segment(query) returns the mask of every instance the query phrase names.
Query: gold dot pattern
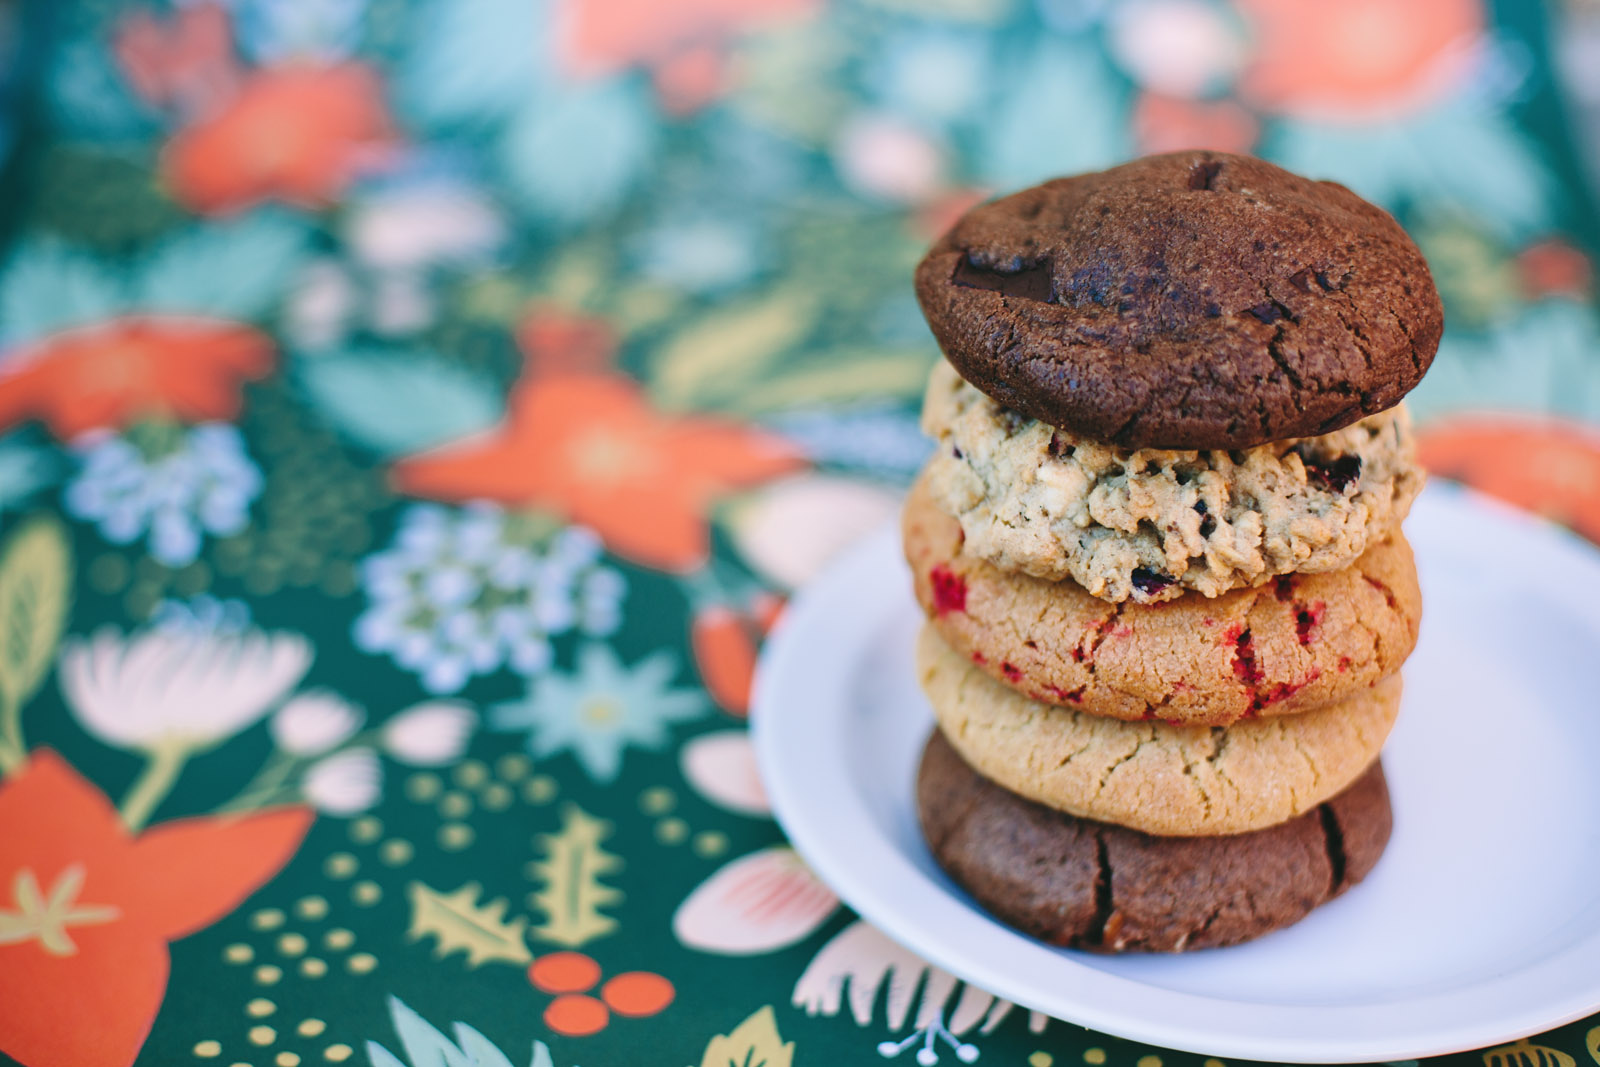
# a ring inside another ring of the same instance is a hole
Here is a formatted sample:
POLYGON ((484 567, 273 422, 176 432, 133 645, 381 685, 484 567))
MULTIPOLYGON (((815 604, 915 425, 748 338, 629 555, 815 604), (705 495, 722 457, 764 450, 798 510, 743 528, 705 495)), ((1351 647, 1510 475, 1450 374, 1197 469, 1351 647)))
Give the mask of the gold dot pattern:
POLYGON ((296 1031, 301 1037, 312 1038, 317 1037, 326 1030, 326 1023, 322 1020, 314 1018, 307 1018, 297 1026, 296 1031))
POLYGON ((328 966, 324 960, 316 957, 309 957, 301 961, 299 968, 301 975, 310 978, 319 978, 327 974, 328 966))
POLYGON ((334 1044, 327 1047, 323 1053, 323 1058, 332 1063, 343 1063, 353 1055, 353 1050, 350 1046, 343 1044, 334 1044))
POLYGON ((452 819, 461 819, 470 815, 473 809, 471 798, 463 792, 453 791, 443 794, 438 803, 438 811, 441 816, 452 819))
POLYGON ((549 803, 556 797, 559 791, 558 785, 553 778, 543 775, 535 775, 522 784, 522 797, 528 802, 536 805, 549 803))
POLYGON ((1203 1061, 1203 1067, 1226 1067, 1223 1061, 1213 1058, 1209 1058, 1203 1061))
POLYGON ((696 854, 705 858, 712 858, 725 853, 730 843, 725 833, 713 830, 696 833, 691 842, 691 847, 696 854))
POLYGON ((277 939, 277 950, 282 955, 290 957, 297 957, 303 954, 307 948, 307 940, 303 935, 296 933, 285 933, 277 939))
POLYGON ((274 1061, 277 1067, 297 1067, 301 1062, 301 1057, 297 1054, 291 1051, 281 1051, 276 1056, 274 1061))
POLYGON ((254 1018, 262 1018, 273 1014, 276 1010, 276 1005, 273 1001, 263 998, 255 998, 248 1002, 245 1009, 247 1014, 254 1018))
POLYGON ((689 835, 689 826, 683 819, 673 816, 669 816, 658 821, 655 826, 655 836, 661 844, 674 845, 682 843, 689 835))
POLYGON ((1028 1058, 1029 1067, 1052 1067, 1054 1060, 1053 1056, 1049 1053, 1044 1051, 1034 1051, 1028 1058))
POLYGON ((223 957, 226 962, 237 965, 251 962, 254 958, 254 950, 250 945, 241 943, 227 945, 223 952, 223 957))
POLYGON ((281 980, 282 972, 279 967, 272 965, 263 965, 256 968, 254 975, 254 981, 261 985, 273 985, 281 980))
POLYGON ((369 953, 357 953, 347 958, 346 967, 353 974, 369 974, 378 967, 378 959, 369 953))
POLYGON ((301 918, 309 920, 320 920, 328 914, 329 904, 324 897, 312 895, 304 897, 298 900, 295 905, 295 914, 301 918))
POLYGON ((205 1058, 214 1058, 220 1055, 222 1050, 220 1042, 213 1040, 202 1040, 193 1046, 193 1054, 198 1057, 205 1058))
POLYGON ((1139 1058, 1136 1062, 1136 1067, 1162 1067, 1162 1061, 1160 1057, 1155 1055, 1146 1055, 1139 1058))
POLYGON ((480 761, 475 759, 467 759, 457 764, 452 771, 452 778, 455 783, 462 788, 471 789, 479 788, 486 783, 489 777, 488 767, 480 761))
POLYGON ((328 877, 337 880, 343 880, 351 877, 359 870, 359 862, 355 856, 347 852, 338 852, 328 856, 324 864, 324 870, 328 877))
POLYGON ((473 842, 475 835, 471 827, 464 823, 448 823, 440 827, 438 834, 438 842, 440 847, 447 851, 460 851, 470 846, 473 842))
POLYGON ((405 783, 405 796, 414 802, 425 803, 433 800, 439 796, 443 789, 443 784, 436 774, 420 772, 410 776, 405 783))
POLYGON ((348 949, 355 943, 355 936, 352 931, 342 928, 334 928, 325 934, 323 940, 327 948, 336 951, 343 951, 348 949))
POLYGON ((365 815, 351 822, 348 832, 351 841, 358 844, 369 844, 379 839, 383 832, 383 824, 377 817, 370 815, 365 815))
POLYGON ((532 763, 528 757, 519 753, 509 753, 497 758, 495 765, 496 773, 503 780, 513 782, 519 781, 527 776, 531 771, 532 763))
POLYGON ((257 911, 250 916, 250 924, 254 929, 263 931, 277 929, 283 925, 286 917, 283 911, 274 907, 257 911))
POLYGON ((654 786, 641 791, 638 801, 639 809, 647 815, 663 815, 674 809, 676 802, 676 798, 672 790, 663 786, 654 786))
POLYGON ((276 1032, 271 1026, 259 1025, 250 1029, 247 1036, 251 1043, 260 1046, 266 1046, 272 1044, 276 1039, 276 1032))
POLYGON ((1095 1047, 1084 1050, 1083 1057, 1084 1062, 1092 1067, 1096 1067, 1105 1063, 1107 1059, 1107 1055, 1104 1049, 1095 1047))
POLYGON ((514 795, 506 785, 497 782, 489 785, 484 789, 479 799, 480 805, 486 810, 499 812, 508 809, 514 801, 514 795))
POLYGON ((363 907, 375 905, 382 899, 382 889, 377 883, 369 880, 365 880, 352 885, 351 896, 354 903, 363 907))
POLYGON ((383 842, 379 849, 379 857, 381 862, 388 866, 393 867, 403 866, 413 858, 414 852, 413 846, 404 839, 395 838, 383 842))

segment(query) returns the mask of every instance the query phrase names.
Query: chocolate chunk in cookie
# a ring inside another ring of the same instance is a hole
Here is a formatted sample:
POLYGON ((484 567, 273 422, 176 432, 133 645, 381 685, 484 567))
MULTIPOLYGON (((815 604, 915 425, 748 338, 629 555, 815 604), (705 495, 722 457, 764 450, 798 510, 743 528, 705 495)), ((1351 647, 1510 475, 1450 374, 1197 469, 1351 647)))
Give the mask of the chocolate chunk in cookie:
POLYGON ((917 296, 942 349, 963 377, 1007 407, 1086 437, 1131 448, 1228 449, 1330 432, 1395 404, 1423 377, 1442 332, 1442 308, 1423 256, 1391 216, 1338 184, 1305 179, 1253 158, 1203 150, 1148 157, 1110 170, 1052 181, 974 208, 935 244, 916 270, 917 296))
POLYGON ((1178 951, 1239 943, 1291 924, 1362 879, 1378 861, 1389 839, 1392 817, 1382 768, 1376 761, 1343 792, 1297 818, 1263 830, 1233 836, 1192 838, 1160 837, 1067 815, 1023 799, 982 777, 961 759, 941 733, 935 730, 924 751, 916 786, 922 830, 938 864, 991 914, 1029 934, 1055 944, 1098 951, 1178 951))

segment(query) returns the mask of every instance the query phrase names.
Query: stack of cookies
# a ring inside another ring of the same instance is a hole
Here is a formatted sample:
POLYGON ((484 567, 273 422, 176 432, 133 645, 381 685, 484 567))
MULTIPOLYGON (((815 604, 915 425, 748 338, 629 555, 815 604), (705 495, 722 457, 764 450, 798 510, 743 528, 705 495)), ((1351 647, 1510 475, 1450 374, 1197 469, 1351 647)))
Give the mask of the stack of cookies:
POLYGON ((975 208, 935 245, 916 271, 917 296, 945 355, 927 387, 923 424, 938 445, 905 506, 904 545, 927 622, 917 650, 921 681, 939 721, 919 768, 918 803, 924 833, 940 865, 997 917, 1053 943, 1106 951, 1172 951, 1235 943, 1296 921, 1367 874, 1387 843, 1392 818, 1379 753, 1399 710, 1401 666, 1415 645, 1421 605, 1413 558, 1399 526, 1423 483, 1402 398, 1428 369, 1442 330, 1442 309, 1423 258, 1392 217, 1337 184, 1307 180, 1253 158, 1187 151, 1044 184, 975 208))

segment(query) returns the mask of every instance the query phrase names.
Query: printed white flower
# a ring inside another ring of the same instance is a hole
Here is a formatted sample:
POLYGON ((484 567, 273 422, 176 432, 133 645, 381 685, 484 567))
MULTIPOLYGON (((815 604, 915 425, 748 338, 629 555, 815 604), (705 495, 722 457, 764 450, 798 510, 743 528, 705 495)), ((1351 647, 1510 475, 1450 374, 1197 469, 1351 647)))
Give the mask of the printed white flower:
POLYGON ((222 423, 204 423, 183 431, 137 426, 124 437, 98 430, 79 437, 73 445, 84 465, 63 496, 66 507, 71 514, 95 522, 102 536, 116 544, 130 544, 147 535, 151 557, 170 567, 182 567, 198 558, 204 534, 230 535, 242 531, 248 523, 250 505, 261 491, 262 476, 245 451, 242 437, 234 426, 222 423))
POLYGON ((681 943, 698 951, 737 956, 769 953, 804 939, 822 925, 839 907, 838 897, 822 884, 792 849, 783 845, 769 847, 731 861, 707 878, 681 903, 673 917, 673 932, 681 943))
POLYGON ((1110 21, 1110 48, 1119 65, 1145 87, 1164 94, 1188 98, 1200 96, 1233 76, 1247 56, 1241 32, 1214 5, 1196 0, 1141 0, 1116 7, 1110 21))
POLYGON ((232 632, 156 627, 125 638, 112 628, 101 629, 88 640, 68 640, 60 657, 59 678, 68 703, 85 728, 108 745, 150 751, 171 746, 197 750, 210 747, 255 723, 298 683, 310 664, 313 648, 302 636, 286 633, 266 633, 254 629, 232 632))
POLYGON ((476 713, 463 704, 451 702, 430 702, 416 705, 398 714, 384 725, 381 736, 384 749, 396 759, 413 765, 432 766, 453 762, 465 750, 477 721, 476 713))
POLYGON ((895 518, 899 508, 898 498, 887 490, 867 482, 816 474, 804 474, 780 480, 750 495, 732 510, 729 521, 733 538, 748 564, 770 581, 793 589, 805 583, 842 549, 895 518))
POLYGON ((331 691, 316 691, 296 696, 275 713, 269 724, 274 742, 285 752, 299 756, 317 755, 332 749, 351 737, 360 727, 364 717, 360 709, 331 691))
POLYGON ((747 730, 737 729, 703 734, 685 743, 680 750, 680 765, 686 779, 707 799, 730 811, 757 817, 770 815, 771 807, 760 778, 752 745, 747 730))
POLYGON ((485 258, 503 243, 506 230, 502 219, 486 198, 468 187, 454 183, 432 182, 380 193, 357 206, 349 228, 349 239, 358 258, 374 269, 411 271, 442 263, 474 262, 485 258))
POLYGON ((869 114, 855 117, 845 124, 834 147, 836 165, 844 181, 855 190, 866 195, 902 202, 917 202, 928 198, 938 191, 942 181, 943 161, 939 147, 921 131, 895 116, 869 114))
POLYGON ((336 753, 313 764, 302 780, 301 787, 306 799, 319 810, 334 815, 350 815, 367 809, 377 802, 381 794, 381 768, 375 753, 369 748, 362 747, 336 753))
POLYGON ((417 672, 424 687, 435 695, 458 692, 474 675, 491 673, 507 665, 524 676, 542 673, 553 659, 550 637, 574 629, 593 636, 605 636, 617 627, 626 584, 620 573, 600 565, 601 547, 597 537, 585 528, 567 527, 551 536, 492 505, 476 504, 457 510, 417 504, 406 511, 392 545, 362 563, 362 581, 370 606, 356 621, 353 638, 363 650, 388 653, 402 668, 417 672))
MULTIPOLYGON (((878 1000, 885 1000, 885 1021, 891 1033, 905 1026, 915 993, 921 990, 911 1034, 901 1041, 883 1041, 877 1050, 888 1059, 920 1043, 915 1059, 920 1064, 938 1063, 937 1041, 946 1042, 963 1063, 977 1059, 977 1048, 957 1039, 976 1027, 979 1034, 990 1034, 1013 1010, 1014 1004, 967 984, 945 1018, 947 1004, 960 981, 895 943, 865 921, 856 920, 828 941, 816 954, 795 985, 791 1003, 811 1015, 837 1016, 847 996, 850 1013, 859 1026, 870 1026, 878 1000)), ((1049 1017, 1031 1011, 1028 1026, 1033 1033, 1042 1032, 1049 1017)))

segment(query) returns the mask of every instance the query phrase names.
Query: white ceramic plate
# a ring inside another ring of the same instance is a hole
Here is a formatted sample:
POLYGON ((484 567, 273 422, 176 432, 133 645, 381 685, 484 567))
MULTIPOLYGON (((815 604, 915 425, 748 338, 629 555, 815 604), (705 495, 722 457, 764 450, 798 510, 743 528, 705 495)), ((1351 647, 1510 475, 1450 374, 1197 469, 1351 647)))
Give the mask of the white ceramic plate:
POLYGON ((1418 648, 1406 667, 1404 708, 1383 755, 1396 819, 1389 850, 1366 881, 1295 926, 1245 945, 1175 956, 1102 957, 1048 946, 992 920, 936 867, 919 834, 912 799, 914 767, 933 718, 913 678, 912 641, 921 621, 894 529, 873 536, 797 597, 762 659, 752 717, 758 759, 777 817, 800 854, 848 904, 894 939, 957 976, 1030 1009, 1119 1036, 1207 1055, 1300 1062, 1397 1060, 1483 1047, 1548 1029, 1600 1008, 1600 553, 1563 531, 1461 490, 1435 484, 1421 496, 1406 527, 1419 562, 1426 611, 1418 648))

